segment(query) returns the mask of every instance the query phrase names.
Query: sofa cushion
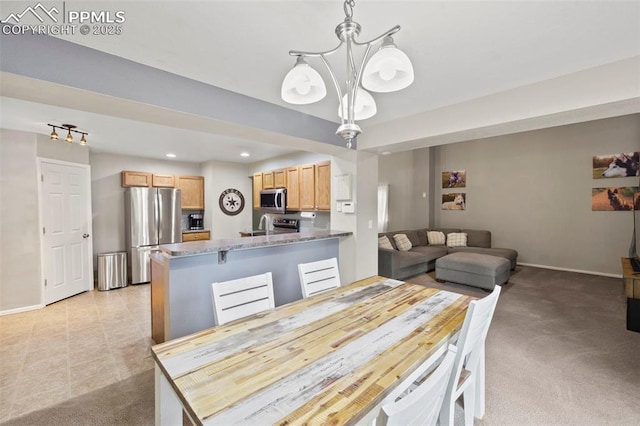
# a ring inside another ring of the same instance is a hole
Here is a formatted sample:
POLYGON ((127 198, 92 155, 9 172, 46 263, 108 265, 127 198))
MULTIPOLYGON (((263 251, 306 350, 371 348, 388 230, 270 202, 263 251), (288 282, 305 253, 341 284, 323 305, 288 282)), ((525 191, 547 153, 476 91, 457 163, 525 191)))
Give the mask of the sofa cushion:
POLYGON ((448 249, 448 253, 463 252, 483 254, 496 256, 505 258, 510 261, 510 265, 512 270, 516 267, 517 263, 517 258, 518 254, 516 250, 505 248, 494 248, 472 247, 466 246, 468 247, 453 247, 448 249))
POLYGON ((466 247, 467 245, 467 234, 465 233, 448 233, 447 236, 446 245, 449 247, 466 247))
POLYGON ((393 249, 396 250, 397 250, 397 246, 395 245, 395 241, 393 238, 393 232, 388 232, 386 233, 380 233, 379 232, 378 237, 387 236, 387 237, 391 244, 393 249))
POLYGON ((393 245, 392 247, 391 243, 386 235, 384 235, 378 238, 378 244, 379 248, 389 249, 390 250, 394 250, 393 245))
POLYGON ((428 261, 424 254, 416 251, 406 251, 408 252, 403 252, 395 258, 397 263, 395 267, 402 268, 413 266, 418 264, 427 263, 428 261))
POLYGON ((396 243, 396 245, 400 251, 409 251, 412 247, 413 246, 406 234, 395 234, 393 237, 396 243))
POLYGON ((405 234, 413 246, 417 246, 422 244, 418 235, 418 231, 416 230, 402 230, 395 233, 398 234, 405 234))
POLYGON ((438 258, 447 255, 448 251, 446 246, 418 246, 412 248, 410 252, 413 253, 418 253, 422 254, 427 262, 434 260, 438 258))
POLYGON ((483 230, 475 230, 463 229, 461 232, 467 233, 467 246, 478 247, 491 248, 491 232, 483 230))
POLYGON ((428 231, 427 234, 428 241, 430 245, 444 245, 446 240, 445 234, 443 232, 437 231, 428 231))
POLYGON ((417 232, 419 240, 419 244, 416 245, 425 246, 429 245, 429 244, 427 236, 428 229, 424 228, 425 229, 421 229, 417 230, 417 232))
POLYGON ((450 233, 455 233, 460 232, 462 231, 458 228, 435 228, 430 230, 434 231, 438 231, 443 232, 445 236, 450 233))

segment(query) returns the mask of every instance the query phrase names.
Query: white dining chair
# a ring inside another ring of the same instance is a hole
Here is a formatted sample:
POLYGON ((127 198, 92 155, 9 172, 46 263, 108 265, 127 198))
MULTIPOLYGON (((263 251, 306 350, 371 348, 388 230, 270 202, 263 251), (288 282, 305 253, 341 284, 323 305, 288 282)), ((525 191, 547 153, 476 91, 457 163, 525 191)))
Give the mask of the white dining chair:
MULTIPOLYGON (((427 426, 436 425, 438 420, 448 383, 453 367, 457 349, 454 345, 449 345, 444 357, 438 366, 418 385, 414 386, 415 380, 429 372, 434 366, 433 356, 428 359, 417 369, 383 401, 380 413, 377 418, 375 424, 379 426, 399 426, 416 425, 427 426)), ((441 358, 442 352, 435 354, 436 358, 441 358)))
POLYGON ((314 262, 298 264, 298 269, 302 292, 304 298, 332 289, 340 287, 341 284, 337 259, 331 257, 330 259, 322 260, 314 262))
POLYGON ((212 283, 212 299, 216 324, 221 325, 240 318, 274 308, 275 304, 271 271, 267 273, 228 281, 212 283))
POLYGON ((465 426, 473 425, 474 417, 481 419, 484 415, 485 371, 485 342, 501 289, 497 284, 491 294, 479 300, 471 301, 468 308, 456 345, 457 352, 452 373, 450 377, 440 415, 440 425, 453 425, 455 404, 459 397, 463 395, 464 405, 465 426))

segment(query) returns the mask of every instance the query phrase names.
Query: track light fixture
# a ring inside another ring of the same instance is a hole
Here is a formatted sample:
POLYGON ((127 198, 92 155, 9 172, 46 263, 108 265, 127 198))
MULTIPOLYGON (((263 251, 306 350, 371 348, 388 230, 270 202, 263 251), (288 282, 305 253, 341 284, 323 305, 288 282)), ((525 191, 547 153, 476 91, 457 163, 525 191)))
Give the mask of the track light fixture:
POLYGON ((56 129, 67 129, 67 135, 65 139, 65 143, 73 143, 74 140, 71 132, 77 133, 82 135, 79 144, 82 145, 86 145, 87 143, 86 135, 88 135, 88 132, 78 131, 80 130, 75 130, 78 126, 71 124, 65 124, 59 125, 47 124, 52 127, 52 131, 50 135, 51 140, 58 140, 60 136, 56 133, 56 129))
POLYGON ((320 100, 326 96, 326 87, 319 73, 310 66, 305 59, 318 57, 329 73, 337 92, 339 101, 338 114, 341 119, 341 124, 335 133, 345 138, 348 149, 362 131, 355 121, 372 117, 377 111, 374 99, 365 89, 374 92, 384 93, 400 90, 410 85, 414 79, 413 67, 407 55, 396 47, 392 36, 400 30, 400 26, 397 25, 379 36, 366 42, 360 42, 356 39, 362 27, 352 19, 355 0, 345 0, 343 7, 346 19, 335 28, 335 33, 340 41, 336 48, 322 52, 308 52, 291 50, 289 54, 296 57, 296 63, 284 78, 281 90, 281 99, 292 104, 309 104, 320 100), (346 63, 347 73, 345 90, 343 91, 327 57, 337 51, 345 43, 347 58, 346 63), (361 63, 357 65, 353 50, 357 47, 364 47, 364 52, 361 63), (380 43, 377 51, 369 58, 369 53, 375 43, 380 43))

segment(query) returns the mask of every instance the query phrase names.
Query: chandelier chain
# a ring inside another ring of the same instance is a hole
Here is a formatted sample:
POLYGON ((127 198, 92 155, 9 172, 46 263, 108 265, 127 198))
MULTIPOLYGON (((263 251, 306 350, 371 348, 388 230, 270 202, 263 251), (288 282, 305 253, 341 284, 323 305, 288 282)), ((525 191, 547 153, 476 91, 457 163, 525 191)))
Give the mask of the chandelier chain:
POLYGON ((351 20, 351 19, 353 15, 353 9, 355 6, 355 0, 345 0, 343 8, 344 8, 344 12, 346 16, 346 20, 351 20))

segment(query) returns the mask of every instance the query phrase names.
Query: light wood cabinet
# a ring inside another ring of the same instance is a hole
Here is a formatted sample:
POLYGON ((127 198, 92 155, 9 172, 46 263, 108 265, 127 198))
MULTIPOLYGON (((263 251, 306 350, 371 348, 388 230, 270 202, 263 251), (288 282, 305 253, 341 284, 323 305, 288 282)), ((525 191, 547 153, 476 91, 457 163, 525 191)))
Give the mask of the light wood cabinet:
POLYGON ((210 238, 210 231, 204 231, 200 232, 195 232, 183 233, 182 236, 182 242, 198 241, 205 240, 209 240, 210 238))
POLYGON ((299 178, 300 210, 315 210, 315 164, 308 164, 306 165, 299 166, 299 178))
POLYGON ((318 163, 315 166, 315 206, 318 211, 331 211, 331 165, 330 160, 326 162, 318 163))
POLYGON ((270 172, 263 172, 262 175, 262 183, 263 189, 271 189, 275 188, 274 183, 274 172, 272 171, 270 172))
POLYGON ((274 180, 274 187, 277 188, 287 188, 286 171, 287 170, 283 169, 281 170, 277 170, 273 172, 274 180))
POLYGON ((201 176, 176 176, 176 187, 181 190, 182 209, 200 210, 204 210, 204 178, 201 176))
POLYGON ((171 188, 175 187, 175 175, 157 174, 152 174, 152 187, 162 187, 171 188))
POLYGON ((151 173, 131 171, 121 171, 121 187, 148 187, 152 186, 152 177, 151 173))
POLYGON ((300 209, 300 198, 299 167, 290 167, 286 169, 287 204, 287 209, 296 211, 300 209))
POLYGON ((262 172, 253 174, 253 209, 260 209, 260 192, 263 188, 263 176, 262 172))

